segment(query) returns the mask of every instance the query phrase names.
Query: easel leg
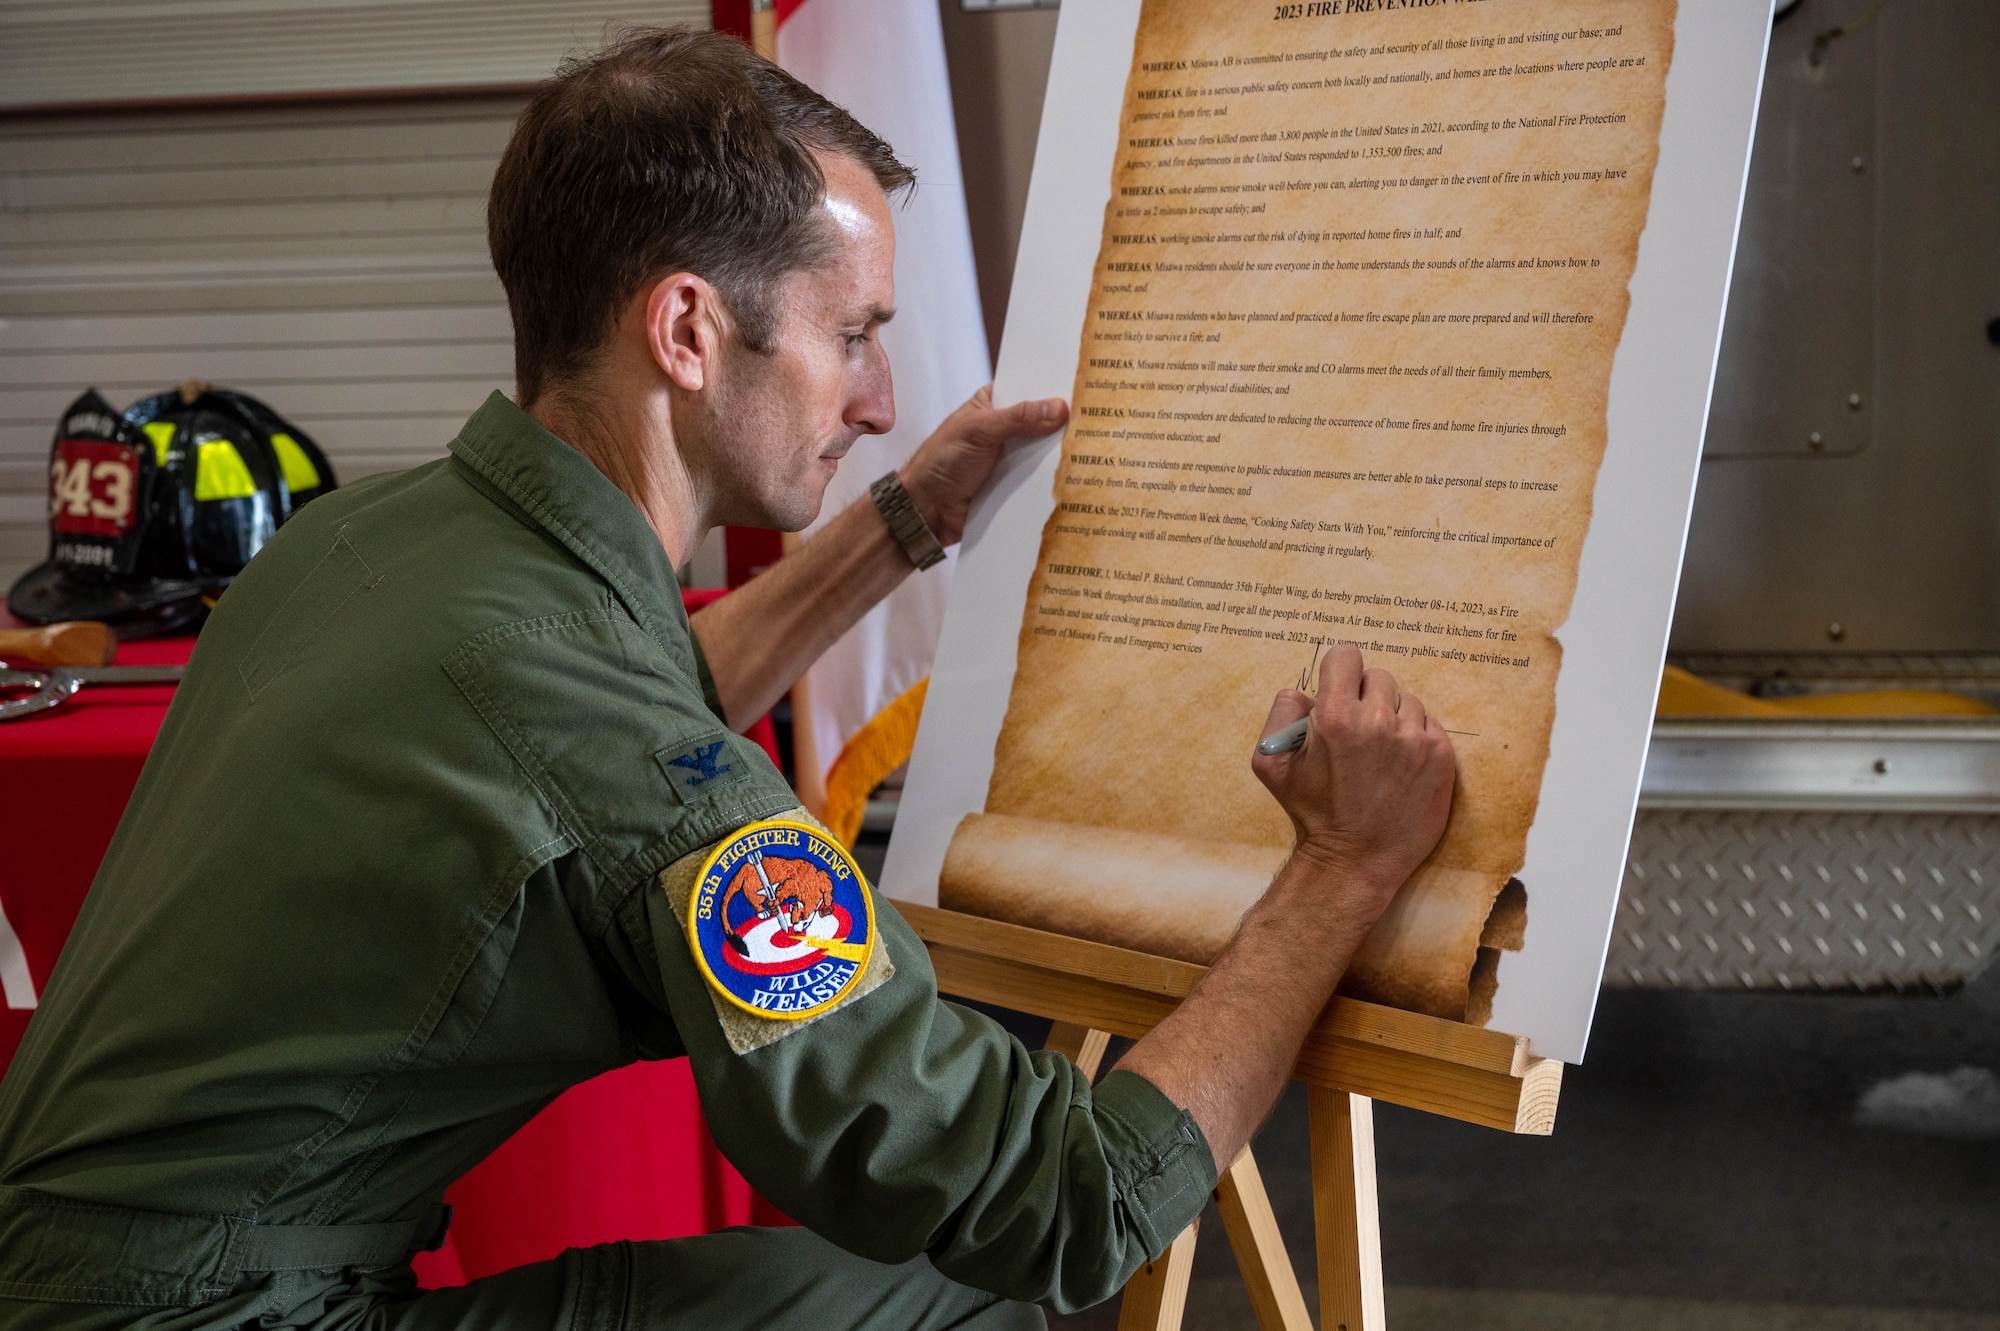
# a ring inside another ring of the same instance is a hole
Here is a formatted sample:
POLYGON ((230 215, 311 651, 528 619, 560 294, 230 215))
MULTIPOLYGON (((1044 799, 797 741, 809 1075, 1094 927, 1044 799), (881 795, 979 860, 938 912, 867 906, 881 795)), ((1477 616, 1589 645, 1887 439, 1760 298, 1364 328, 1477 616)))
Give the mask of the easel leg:
POLYGON ((1160 1258, 1139 1268, 1128 1282, 1123 1292, 1117 1331, 1180 1331, 1189 1287, 1199 1221, 1185 1228, 1160 1258))
POLYGON ((1043 1048, 1062 1053, 1078 1066, 1088 1078, 1095 1079, 1100 1064, 1107 1050, 1110 1037, 1108 1033, 1067 1022, 1055 1021, 1043 1048))
POLYGON ((1313 1331, 1311 1320, 1251 1150, 1247 1146, 1218 1182, 1216 1198, 1220 1215, 1262 1331, 1313 1331))
POLYGON ((1371 1099, 1315 1086, 1309 1089, 1309 1114, 1322 1331, 1386 1331, 1384 1306, 1371 1099))

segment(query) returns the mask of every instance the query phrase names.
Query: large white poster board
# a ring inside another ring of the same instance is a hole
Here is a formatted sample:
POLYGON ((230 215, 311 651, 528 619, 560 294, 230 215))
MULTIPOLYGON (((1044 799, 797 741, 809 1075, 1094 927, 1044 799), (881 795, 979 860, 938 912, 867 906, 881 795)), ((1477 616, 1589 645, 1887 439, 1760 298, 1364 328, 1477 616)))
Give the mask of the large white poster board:
POLYGON ((1463 907, 1455 949, 1481 948, 1485 990, 1440 1009, 1416 986, 1405 1006, 1473 1014, 1565 1061, 1582 1058, 1636 803, 1712 381, 1770 18, 1766 5, 1731 0, 1638 0, 1555 6, 1540 0, 1205 6, 1183 0, 1071 0, 1063 8, 995 391, 998 400, 1077 395, 1070 431, 1013 452, 972 514, 882 886, 901 900, 968 908, 1195 958, 1270 873, 1274 816, 1203 773, 1242 772, 1270 695, 1309 662, 1316 640, 1352 640, 1466 728, 1453 833, 1370 942, 1390 1002, 1426 921, 1463 907), (1070 926, 1050 917, 1152 854, 1149 921, 1113 910, 1070 926), (1200 522, 1331 532, 1327 537, 1201 533, 1200 522), (1492 584, 1480 601, 1446 599, 1438 578, 1492 584))

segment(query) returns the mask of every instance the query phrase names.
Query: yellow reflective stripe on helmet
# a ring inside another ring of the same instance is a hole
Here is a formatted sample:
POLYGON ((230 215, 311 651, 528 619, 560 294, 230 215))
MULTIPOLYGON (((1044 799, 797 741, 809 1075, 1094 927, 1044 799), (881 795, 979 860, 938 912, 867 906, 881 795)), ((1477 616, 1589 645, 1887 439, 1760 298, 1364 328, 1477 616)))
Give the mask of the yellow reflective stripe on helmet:
POLYGON ((271 435, 271 441, 288 488, 294 493, 320 487, 321 477, 309 456, 293 437, 281 432, 271 435))
POLYGON ((142 426, 143 432, 152 440, 157 462, 161 467, 167 464, 169 453, 177 432, 177 427, 173 422, 163 421, 153 421, 142 426))
POLYGON ((254 497, 259 490, 243 459, 233 444, 224 439, 199 442, 194 498, 199 501, 254 497))

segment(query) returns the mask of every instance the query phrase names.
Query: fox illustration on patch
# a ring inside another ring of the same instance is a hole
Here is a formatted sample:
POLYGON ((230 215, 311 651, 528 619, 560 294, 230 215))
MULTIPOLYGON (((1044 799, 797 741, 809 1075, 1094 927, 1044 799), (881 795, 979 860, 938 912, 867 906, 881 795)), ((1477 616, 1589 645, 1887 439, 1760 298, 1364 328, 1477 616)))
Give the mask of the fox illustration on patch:
POLYGON ((715 848, 696 879, 688 913, 689 941, 706 978, 730 1003, 761 1016, 797 1021, 833 1008, 861 976, 872 954, 876 937, 872 900, 857 865, 839 843, 815 827, 783 820, 771 820, 746 826, 715 848))

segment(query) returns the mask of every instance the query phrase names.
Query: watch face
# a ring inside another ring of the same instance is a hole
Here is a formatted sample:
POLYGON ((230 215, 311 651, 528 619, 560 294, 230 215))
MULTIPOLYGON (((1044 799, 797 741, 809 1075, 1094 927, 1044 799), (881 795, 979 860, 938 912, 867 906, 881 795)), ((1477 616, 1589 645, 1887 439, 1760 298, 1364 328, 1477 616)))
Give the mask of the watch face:
POLYGON ((870 492, 887 525, 906 555, 919 570, 927 569, 944 559, 944 549, 910 498, 897 473, 891 472, 871 484, 870 492))

